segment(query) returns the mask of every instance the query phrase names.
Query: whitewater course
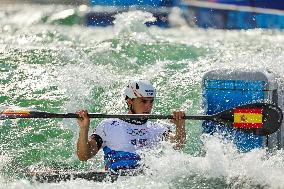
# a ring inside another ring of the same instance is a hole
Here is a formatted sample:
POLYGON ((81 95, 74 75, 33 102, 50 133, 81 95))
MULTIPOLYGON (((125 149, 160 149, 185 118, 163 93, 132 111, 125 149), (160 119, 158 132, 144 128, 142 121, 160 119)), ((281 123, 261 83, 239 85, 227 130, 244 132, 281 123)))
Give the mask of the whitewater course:
MULTIPOLYGON (((185 25, 166 29, 155 27, 145 27, 144 22, 154 20, 151 14, 140 12, 131 12, 117 15, 114 26, 103 28, 84 27, 79 24, 68 25, 60 24, 54 18, 55 13, 73 8, 69 6, 41 5, 0 5, 0 106, 12 106, 28 107, 47 112, 75 112, 81 109, 87 109, 91 112, 98 112, 118 114, 127 112, 126 105, 121 95, 123 87, 127 81, 139 78, 151 80, 157 89, 157 98, 155 102, 153 114, 168 114, 175 110, 184 110, 189 115, 203 114, 201 81, 204 74, 213 69, 226 68, 244 70, 258 69, 268 71, 283 79, 284 71, 283 63, 284 57, 284 31, 255 29, 249 30, 222 30, 190 28, 185 25)), ((76 155, 76 142, 79 130, 75 119, 11 119, 0 121, 0 188, 11 189, 84 188, 144 188, 194 188, 207 189, 238 188, 247 189, 251 188, 276 189, 284 188, 284 155, 283 150, 270 151, 265 148, 258 148, 245 153, 239 151, 231 141, 222 140, 219 135, 207 135, 202 133, 202 121, 186 121, 187 139, 184 151, 175 151, 167 141, 153 151, 149 151, 145 163, 149 168, 144 175, 119 178, 114 182, 98 182, 79 180, 55 183, 39 183, 25 176, 26 170, 39 169, 60 169, 86 171, 103 169, 103 156, 102 152, 95 158, 86 162, 80 162, 76 155)), ((91 130, 95 128, 100 119, 92 119, 91 130)), ((74 16, 72 22, 78 18, 74 16)))

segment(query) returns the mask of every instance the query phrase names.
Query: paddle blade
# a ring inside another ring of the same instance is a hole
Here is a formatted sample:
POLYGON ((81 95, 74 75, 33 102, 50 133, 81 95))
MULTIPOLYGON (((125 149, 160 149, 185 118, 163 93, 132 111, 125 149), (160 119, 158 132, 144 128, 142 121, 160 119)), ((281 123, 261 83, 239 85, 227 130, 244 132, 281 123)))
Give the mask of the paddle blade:
POLYGON ((7 119, 24 118, 29 117, 32 110, 27 108, 14 107, 14 106, 12 107, 0 107, 0 120, 7 119))
POLYGON ((263 136, 271 134, 275 132, 280 128, 282 121, 283 117, 282 110, 278 107, 276 105, 264 103, 254 103, 236 107, 232 109, 216 114, 216 121, 227 122, 229 126, 238 129, 254 133, 254 134, 263 136))

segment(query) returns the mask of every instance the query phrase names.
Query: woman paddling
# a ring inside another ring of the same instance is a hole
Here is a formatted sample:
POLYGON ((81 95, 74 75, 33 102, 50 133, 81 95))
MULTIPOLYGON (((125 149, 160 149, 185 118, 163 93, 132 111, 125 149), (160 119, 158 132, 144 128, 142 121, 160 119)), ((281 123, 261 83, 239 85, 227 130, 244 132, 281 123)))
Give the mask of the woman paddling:
MULTIPOLYGON (((176 149, 180 149, 184 146, 186 138, 185 127, 185 121, 183 118, 186 114, 182 111, 174 111, 172 114, 173 118, 171 121, 176 125, 176 129, 175 133, 169 130, 167 126, 159 123, 150 121, 146 118, 134 119, 120 119, 116 118, 103 120, 96 128, 92 135, 88 136, 90 121, 87 110, 82 110, 78 112, 79 117, 78 122, 80 129, 77 145, 77 152, 78 158, 82 161, 86 161, 96 155, 99 150, 103 148, 104 154, 105 166, 106 170, 115 173, 119 173, 126 171, 136 170, 141 167, 140 162, 141 158, 138 153, 139 150, 155 146, 156 145, 163 140, 168 140, 173 143, 176 149)), ((149 81, 143 80, 131 82, 125 89, 124 95, 128 108, 128 114, 150 114, 152 110, 154 99, 156 95, 155 89, 149 81)))

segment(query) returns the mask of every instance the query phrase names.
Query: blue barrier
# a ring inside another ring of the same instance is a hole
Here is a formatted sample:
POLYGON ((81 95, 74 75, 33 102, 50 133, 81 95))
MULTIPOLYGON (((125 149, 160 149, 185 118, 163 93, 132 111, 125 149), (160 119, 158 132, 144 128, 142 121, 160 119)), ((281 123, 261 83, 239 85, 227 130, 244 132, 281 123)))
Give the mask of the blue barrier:
MULTIPOLYGON (((115 19, 115 15, 119 13, 121 13, 124 11, 116 11, 112 12, 90 12, 86 14, 85 18, 85 22, 87 26, 96 26, 103 27, 110 26, 114 24, 113 22, 115 19)), ((153 16, 157 19, 155 21, 151 22, 146 22, 145 24, 146 26, 150 26, 155 25, 160 27, 165 28, 169 27, 168 14, 167 12, 152 12, 153 16)))
POLYGON ((152 13, 156 20, 152 22, 146 22, 145 25, 148 26, 155 25, 161 27, 166 28, 170 26, 168 18, 170 12, 170 8, 171 8, 180 4, 180 0, 114 0, 116 1, 108 0, 90 0, 90 4, 94 7, 99 7, 98 9, 94 9, 85 15, 85 22, 87 26, 103 26, 101 27, 113 25, 113 22, 115 18, 115 15, 124 12, 131 10, 140 10, 152 13))
POLYGON ((228 11, 227 20, 227 28, 230 29, 248 29, 255 28, 256 26, 255 14, 251 12, 242 12, 232 11, 228 11))
POLYGON ((282 2, 278 1, 278 5, 275 1, 271 6, 266 6, 268 2, 256 2, 252 3, 247 1, 218 1, 214 3, 205 1, 189 1, 184 0, 181 6, 183 7, 184 16, 189 23, 194 23, 196 26, 204 28, 231 29, 244 29, 261 28, 265 28, 284 29, 284 11, 280 10, 284 8, 284 1, 282 2), (188 7, 186 9, 184 7, 188 7))
POLYGON ((256 27, 259 28, 284 28, 284 15, 282 16, 278 15, 264 14, 256 14, 255 19, 256 17, 256 27))
POLYGON ((275 9, 284 10, 284 1, 282 0, 236 0, 216 0, 212 2, 214 2, 226 4, 230 4, 244 6, 249 6, 262 8, 266 8, 275 9))
POLYGON ((91 5, 95 5, 112 6, 131 6, 135 5, 146 6, 160 7, 163 6, 170 7, 175 6, 179 4, 179 0, 114 0, 116 1, 110 0, 90 0, 91 5))

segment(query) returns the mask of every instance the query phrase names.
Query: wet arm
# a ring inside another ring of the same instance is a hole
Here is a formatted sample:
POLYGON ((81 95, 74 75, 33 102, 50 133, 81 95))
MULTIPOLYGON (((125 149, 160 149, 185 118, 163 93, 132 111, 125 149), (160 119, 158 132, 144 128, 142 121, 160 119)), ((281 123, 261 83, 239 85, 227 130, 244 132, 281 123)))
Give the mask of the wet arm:
POLYGON ((83 111, 78 112, 79 117, 77 120, 78 124, 80 128, 79 137, 77 143, 77 154, 78 158, 82 161, 86 161, 92 157, 97 154, 98 150, 99 150, 97 146, 96 140, 92 139, 88 139, 88 134, 90 122, 90 119, 86 110, 81 110, 83 111))
POLYGON ((88 131, 83 130, 80 130, 80 132, 77 144, 77 154, 78 158, 82 161, 86 161, 91 158, 95 155, 96 155, 99 150, 97 146, 97 144, 95 140, 93 139, 88 140, 88 131))

